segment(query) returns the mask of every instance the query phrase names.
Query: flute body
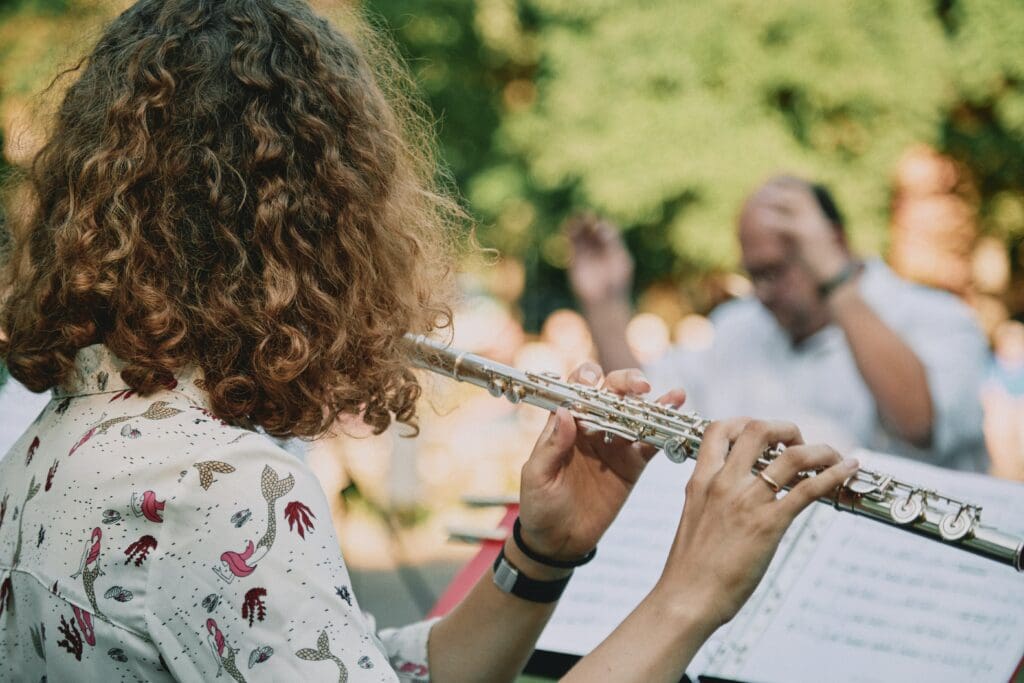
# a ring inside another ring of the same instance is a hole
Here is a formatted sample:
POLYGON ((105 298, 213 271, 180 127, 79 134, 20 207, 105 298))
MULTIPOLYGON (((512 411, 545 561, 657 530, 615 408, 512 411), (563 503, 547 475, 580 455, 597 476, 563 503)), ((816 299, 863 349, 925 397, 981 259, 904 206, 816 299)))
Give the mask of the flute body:
MULTIPOLYGON (((495 397, 503 397, 514 403, 522 402, 552 411, 560 407, 566 408, 581 425, 603 432, 608 440, 616 436, 632 441, 642 441, 663 450, 670 460, 677 462, 696 457, 704 432, 710 421, 695 413, 679 411, 657 403, 617 395, 586 385, 565 382, 550 374, 525 372, 470 353, 451 348, 422 336, 406 335, 414 365, 448 377, 484 388, 495 397)), ((839 510, 864 516, 1010 566, 1024 572, 1024 540, 981 523, 981 506, 956 500, 934 491, 904 482, 883 473, 861 469, 829 496, 818 500, 839 510)), ((755 464, 755 472, 764 468, 783 451, 782 445, 766 450, 755 464)), ((815 476, 814 471, 799 474, 803 478, 815 476)))

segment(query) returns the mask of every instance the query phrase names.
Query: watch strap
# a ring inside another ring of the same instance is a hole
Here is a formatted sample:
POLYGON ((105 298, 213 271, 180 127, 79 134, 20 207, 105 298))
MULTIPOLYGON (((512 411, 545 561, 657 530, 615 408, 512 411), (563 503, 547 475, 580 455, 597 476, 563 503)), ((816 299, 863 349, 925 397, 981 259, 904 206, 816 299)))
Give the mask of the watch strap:
POLYGON ((513 539, 520 551, 527 557, 536 562, 552 568, 569 569, 584 565, 591 561, 596 555, 597 549, 596 547, 592 549, 585 555, 574 560, 557 560, 538 553, 528 546, 522 536, 522 525, 519 517, 516 517, 513 527, 513 539))
POLYGON ((561 596, 569 582, 572 573, 561 579, 549 581, 538 580, 527 577, 508 561, 502 548, 493 566, 493 580, 495 584, 501 591, 531 602, 544 603, 551 603, 557 601, 561 596))
POLYGON ((863 268, 863 263, 852 258, 838 273, 831 278, 819 284, 817 289, 820 299, 828 299, 834 291, 847 282, 859 274, 863 268))

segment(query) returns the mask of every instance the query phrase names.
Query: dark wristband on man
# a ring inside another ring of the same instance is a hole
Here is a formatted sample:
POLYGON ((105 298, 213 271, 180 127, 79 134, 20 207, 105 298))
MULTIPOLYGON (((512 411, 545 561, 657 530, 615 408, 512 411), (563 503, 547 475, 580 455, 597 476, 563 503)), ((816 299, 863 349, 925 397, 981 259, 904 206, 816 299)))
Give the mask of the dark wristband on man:
POLYGON ((863 267, 863 263, 855 259, 851 259, 846 264, 837 274, 818 285, 817 290, 819 296, 822 300, 826 300, 840 287, 861 273, 863 267))
POLYGON ((572 576, 572 572, 560 579, 545 581, 530 578, 526 576, 508 560, 503 546, 493 565, 493 583, 503 592, 531 602, 542 603, 549 603, 556 602, 561 596, 568 584, 572 576))
POLYGON ((551 568, 566 569, 572 569, 587 564, 596 556, 597 548, 594 548, 579 559, 566 561, 554 559, 541 554, 530 548, 525 542, 522 536, 522 529, 520 520, 517 516, 513 526, 513 538, 516 545, 521 552, 527 557, 533 561, 551 568))

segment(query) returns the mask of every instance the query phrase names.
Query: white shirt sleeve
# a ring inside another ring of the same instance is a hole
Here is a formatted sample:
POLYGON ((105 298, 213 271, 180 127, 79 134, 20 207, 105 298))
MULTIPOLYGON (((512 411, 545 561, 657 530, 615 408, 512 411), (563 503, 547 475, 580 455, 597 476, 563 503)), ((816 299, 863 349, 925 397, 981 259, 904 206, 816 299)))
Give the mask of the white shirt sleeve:
POLYGON ((671 389, 683 388, 687 395, 685 410, 701 411, 701 398, 704 394, 708 351, 694 351, 678 347, 673 347, 657 360, 646 365, 642 368, 652 386, 651 396, 654 400, 671 389))
POLYGON ((983 416, 980 393, 990 355, 983 335, 966 307, 946 293, 917 287, 914 295, 902 312, 901 320, 893 322, 898 332, 924 365, 933 406, 933 422, 932 443, 929 450, 933 464, 973 471, 985 471, 987 464, 982 428, 983 416))
MULTIPOLYGON (((652 385, 651 395, 656 398, 671 389, 683 388, 688 396, 683 410, 710 413, 711 392, 723 378, 714 376, 729 335, 736 334, 741 336, 749 334, 751 316, 758 315, 760 305, 748 299, 729 301, 717 307, 709 316, 714 330, 715 340, 709 347, 701 350, 688 349, 678 345, 673 347, 657 360, 645 365, 643 369, 652 385)), ((713 417, 730 417, 733 415, 717 415, 713 417)))

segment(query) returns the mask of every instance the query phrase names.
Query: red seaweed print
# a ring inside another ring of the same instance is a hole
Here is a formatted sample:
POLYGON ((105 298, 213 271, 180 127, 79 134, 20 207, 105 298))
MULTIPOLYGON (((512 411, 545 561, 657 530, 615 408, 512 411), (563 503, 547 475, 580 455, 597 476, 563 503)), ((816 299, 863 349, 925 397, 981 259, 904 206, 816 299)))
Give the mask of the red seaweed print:
POLYGON ((11 576, 9 575, 0 585, 0 615, 1 617, 5 609, 11 609, 13 600, 12 581, 11 576))
POLYGON ((312 520, 315 516, 307 506, 298 501, 291 501, 285 508, 285 516, 288 521, 290 530, 297 531, 301 538, 305 539, 305 531, 314 531, 314 526, 312 520))
POLYGON ((49 491, 52 486, 54 477, 58 468, 59 463, 56 459, 50 467, 48 471, 47 477, 45 482, 44 491, 49 491))
POLYGON ((76 660, 81 661, 83 650, 83 639, 78 629, 75 621, 68 623, 62 614, 60 618, 61 623, 58 630, 65 636, 64 640, 58 641, 57 645, 65 648, 67 651, 75 656, 76 660))
POLYGON ((38 436, 35 436, 28 449, 25 462, 26 466, 30 465, 35 453, 38 448, 40 444, 40 440, 38 436))
POLYGON ((266 588, 256 587, 249 590, 245 595, 242 610, 242 615, 243 619, 247 619, 250 627, 254 624, 254 619, 263 622, 266 615, 266 605, 264 599, 267 594, 266 588))
POLYGON ((124 553, 127 557, 125 565, 134 560, 135 567, 141 566, 144 561, 148 556, 150 551, 157 547, 157 540, 152 536, 148 535, 144 535, 137 541, 128 546, 124 553))

